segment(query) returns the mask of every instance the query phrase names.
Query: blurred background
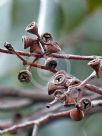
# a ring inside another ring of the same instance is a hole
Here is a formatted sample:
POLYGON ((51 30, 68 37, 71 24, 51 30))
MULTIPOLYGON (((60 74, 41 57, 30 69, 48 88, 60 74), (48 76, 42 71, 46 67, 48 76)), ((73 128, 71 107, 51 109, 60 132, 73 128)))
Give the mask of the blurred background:
MULTIPOLYGON (((5 41, 9 41, 15 49, 23 51, 22 35, 30 35, 24 31, 26 27, 30 22, 35 21, 38 23, 39 33, 47 32, 51 32, 54 38, 59 42, 62 49, 61 53, 73 54, 84 55, 102 55, 102 0, 0 0, 0 48, 4 48, 3 46, 5 41)), ((29 84, 25 85, 20 83, 17 79, 17 75, 21 69, 25 69, 24 68, 21 63, 16 56, 4 54, 0 53, 0 87, 10 87, 18 89, 26 89, 41 90, 45 93, 47 93, 47 83, 51 77, 50 73, 42 70, 33 68, 32 70, 33 76, 33 81, 29 84)), ((49 125, 45 127, 41 128, 38 135, 41 136, 63 136, 96 136, 100 136, 102 132, 101 126, 102 124, 102 120, 101 113, 98 113, 87 117, 83 120, 79 122, 75 122, 68 120, 61 120, 54 122, 49 125)), ((83 80, 86 77, 91 73, 91 69, 87 65, 87 61, 69 61, 58 59, 58 69, 62 69, 71 74, 83 80)), ((12 100, 10 104, 6 105, 7 100, 1 99, 0 102, 1 109, 0 112, 0 120, 6 120, 10 119, 13 115, 15 111, 5 110, 1 110, 5 107, 10 107, 12 100)), ((34 106, 31 106, 24 109, 17 111, 23 114, 28 114, 34 110, 34 106)), ((93 81, 94 84, 101 86, 102 81, 101 78, 93 81)), ((40 63, 44 62, 42 60, 40 63)))

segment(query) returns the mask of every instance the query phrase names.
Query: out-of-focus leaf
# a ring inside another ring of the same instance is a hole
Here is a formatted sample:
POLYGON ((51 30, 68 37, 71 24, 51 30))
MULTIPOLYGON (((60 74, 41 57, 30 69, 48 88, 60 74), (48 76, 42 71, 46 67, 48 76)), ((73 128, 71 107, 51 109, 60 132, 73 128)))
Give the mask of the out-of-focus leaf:
POLYGON ((85 133, 86 133, 82 125, 82 121, 78 122, 71 121, 71 120, 66 118, 66 121, 65 119, 61 120, 58 121, 58 119, 56 122, 52 122, 52 124, 48 125, 40 130, 39 132, 39 136, 48 136, 48 132, 49 134, 49 136, 53 136, 51 135, 56 136, 76 136, 74 135, 79 136, 86 136, 85 133), (78 131, 79 130, 81 131, 78 131))
POLYGON ((86 18, 87 9, 87 5, 85 0, 62 0, 64 1, 60 0, 64 16, 63 24, 64 22, 63 27, 64 27, 63 29, 63 33, 65 33, 65 34, 69 32, 69 30, 71 30, 77 26, 82 21, 85 16, 86 18))
POLYGON ((102 116, 101 118, 102 113, 96 113, 98 114, 90 115, 91 116, 87 118, 83 123, 83 127, 84 127, 86 131, 88 136, 100 136, 102 132, 102 129, 101 131, 100 127, 102 123, 102 116), (96 126, 97 126, 97 127, 96 128, 96 126))
POLYGON ((90 12, 92 12, 101 6, 102 6, 102 0, 87 0, 89 11, 90 12))

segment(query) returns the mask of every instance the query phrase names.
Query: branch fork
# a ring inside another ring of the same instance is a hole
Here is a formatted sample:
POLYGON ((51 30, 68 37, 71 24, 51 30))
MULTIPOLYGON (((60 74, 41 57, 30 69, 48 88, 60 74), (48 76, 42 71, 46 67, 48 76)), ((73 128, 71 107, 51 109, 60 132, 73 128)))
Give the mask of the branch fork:
POLYGON ((102 88, 89 84, 89 82, 95 78, 99 78, 100 76, 100 69, 102 65, 102 56, 82 56, 78 55, 60 54, 58 53, 62 50, 61 49, 58 42, 54 40, 53 41, 53 36, 49 33, 44 33, 40 36, 39 31, 37 25, 34 21, 26 27, 25 31, 26 31, 34 35, 34 37, 32 38, 25 36, 22 37, 24 45, 24 49, 29 48, 30 48, 29 52, 16 51, 10 43, 6 42, 5 41, 4 47, 7 49, 1 49, 0 47, 0 52, 3 53, 11 54, 15 55, 19 58, 23 65, 27 66, 26 67, 25 69, 19 72, 18 77, 19 81, 23 83, 29 83, 31 80, 32 75, 31 72, 31 68, 34 67, 49 71, 53 73, 53 78, 51 79, 53 80, 48 83, 48 94, 54 96, 54 100, 49 103, 48 102, 47 108, 50 108, 52 105, 55 106, 55 104, 60 102, 65 106, 70 107, 68 106, 72 106, 72 110, 65 110, 64 112, 54 113, 49 113, 49 114, 35 120, 29 121, 16 125, 14 125, 9 128, 0 131, 0 135, 10 132, 11 132, 20 128, 26 128, 32 126, 33 126, 33 129, 32 136, 36 136, 38 132, 38 130, 41 125, 51 121, 57 119, 70 116, 74 121, 79 121, 84 118, 84 113, 89 111, 87 110, 102 106, 102 102, 101 97, 98 96, 95 98, 99 100, 97 100, 91 99, 91 95, 86 97, 87 94, 86 89, 92 93, 96 93, 101 96, 102 96, 102 88), (60 59, 58 58, 66 59, 70 60, 70 59, 78 61, 83 60, 83 61, 88 60, 88 66, 92 68, 93 72, 85 79, 82 81, 65 73, 65 71, 58 71, 57 68, 57 59, 60 59), (36 62, 44 57, 45 61, 44 65, 39 64, 36 62), (30 62, 23 57, 25 56, 31 57, 33 58, 31 62, 30 62), (75 97, 73 92, 77 93, 76 94, 75 97))

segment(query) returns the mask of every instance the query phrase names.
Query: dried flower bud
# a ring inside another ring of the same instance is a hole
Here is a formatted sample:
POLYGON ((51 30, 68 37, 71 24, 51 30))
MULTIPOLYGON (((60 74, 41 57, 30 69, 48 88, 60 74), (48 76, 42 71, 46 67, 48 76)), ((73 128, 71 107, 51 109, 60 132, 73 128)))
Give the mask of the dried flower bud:
POLYGON ((24 45, 24 49, 28 48, 29 47, 33 46, 34 42, 34 39, 31 38, 26 36, 22 36, 22 40, 24 45))
POLYGON ((61 102, 65 102, 66 100, 66 95, 64 95, 64 92, 66 91, 62 90, 58 89, 60 90, 56 90, 54 93, 54 97, 61 101, 61 102))
POLYGON ((77 108, 75 108, 70 111, 70 115, 71 119, 75 121, 79 121, 83 119, 84 117, 84 111, 81 110, 77 108))
POLYGON ((64 92, 65 91, 58 89, 60 90, 56 90, 54 93, 54 97, 55 97, 59 98, 64 92))
POLYGON ((4 47, 10 51, 13 51, 14 50, 12 46, 9 42, 5 42, 4 45, 4 47))
POLYGON ((21 70, 18 75, 18 80, 23 83, 29 83, 31 81, 32 77, 32 75, 30 71, 26 70, 21 70))
POLYGON ((26 31, 33 34, 37 35, 38 33, 38 28, 35 22, 33 22, 27 26, 25 30, 26 31))
POLYGON ((41 54, 43 53, 41 49, 40 44, 38 41, 39 40, 35 40, 33 44, 34 44, 34 45, 30 47, 30 53, 34 53, 41 54))
POLYGON ((48 82, 48 93, 49 95, 53 94, 56 89, 56 84, 55 86, 52 82, 48 82))
POLYGON ((67 94, 66 96, 66 100, 64 106, 67 106, 75 104, 75 100, 72 96, 67 94))
POLYGON ((64 85, 66 81, 66 77, 65 74, 61 73, 59 73, 55 75, 54 78, 54 83, 57 85, 64 85))
POLYGON ((22 36, 22 40, 24 44, 24 49, 28 48, 29 46, 30 48, 30 53, 37 53, 41 54, 42 52, 39 44, 40 44, 38 40, 39 39, 33 39, 26 36, 22 36))
POLYGON ((65 89, 65 87, 63 86, 57 85, 52 82, 48 82, 48 94, 50 95, 54 93, 57 89, 65 89))
POLYGON ((76 105, 76 107, 78 107, 82 110, 86 110, 91 108, 91 101, 87 98, 82 98, 76 105))
POLYGON ((58 43, 54 41, 48 41, 45 45, 46 52, 49 53, 56 53, 62 50, 60 49, 62 48, 60 48, 58 43))
POLYGON ((49 33, 45 33, 41 35, 41 40, 45 43, 49 41, 52 41, 53 39, 52 35, 49 33))
POLYGON ((91 61, 88 63, 88 67, 89 66, 94 70, 95 70, 97 77, 99 77, 99 72, 101 63, 100 65, 101 62, 100 59, 95 59, 91 61))
POLYGON ((45 65, 48 69, 53 70, 57 67, 57 61, 55 59, 49 58, 45 61, 45 65))

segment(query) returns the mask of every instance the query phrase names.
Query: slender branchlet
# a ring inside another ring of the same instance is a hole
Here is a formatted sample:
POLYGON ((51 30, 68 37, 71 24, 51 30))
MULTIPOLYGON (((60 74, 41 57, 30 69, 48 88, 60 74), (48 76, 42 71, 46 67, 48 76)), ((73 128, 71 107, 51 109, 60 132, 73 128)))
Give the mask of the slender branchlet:
POLYGON ((0 48, 0 52, 3 53, 16 55, 23 65, 25 65, 25 69, 21 70, 18 74, 18 80, 22 83, 28 83, 32 81, 32 76, 31 69, 34 67, 51 72, 53 74, 52 78, 53 79, 48 82, 48 95, 43 95, 41 94, 42 97, 36 94, 33 97, 31 94, 27 94, 27 95, 22 92, 21 93, 15 92, 14 94, 11 90, 8 94, 7 90, 1 94, 0 92, 1 97, 2 96, 8 96, 23 97, 31 100, 30 103, 33 103, 34 99, 35 100, 50 102, 46 105, 46 109, 51 107, 52 105, 54 106, 59 103, 63 106, 59 106, 65 108, 64 112, 53 113, 53 112, 48 114, 44 116, 38 117, 38 119, 37 119, 14 125, 10 127, 0 131, 0 135, 10 132, 13 132, 14 130, 21 129, 33 126, 33 129, 32 136, 36 136, 38 132, 40 126, 49 122, 53 120, 58 119, 65 117, 69 117, 73 120, 75 121, 79 121, 83 119, 86 111, 88 114, 88 110, 92 110, 94 108, 100 107, 101 111, 102 110, 101 105, 102 107, 102 88, 100 88, 94 85, 89 84, 89 82, 95 78, 99 78, 101 75, 100 76, 100 71, 102 64, 102 56, 85 56, 66 54, 60 54, 59 52, 61 51, 60 44, 56 41, 54 39, 51 33, 47 33, 39 34, 39 30, 36 23, 34 22, 33 22, 27 26, 25 30, 26 31, 34 35, 34 37, 22 36, 23 46, 24 44, 24 49, 25 49, 29 48, 29 52, 16 51, 12 45, 10 43, 6 42, 4 44, 5 49, 0 48), (58 71, 58 59, 61 59, 59 58, 71 60, 70 59, 78 61, 83 60, 83 61, 88 60, 88 66, 92 68, 92 73, 86 78, 82 81, 77 78, 70 75, 64 71, 62 70, 58 71), (38 60, 42 59, 42 57, 45 61, 44 65, 40 64, 38 60), (26 58, 25 60, 25 56, 27 56, 33 60, 30 63, 26 58), (66 109, 65 107, 72 107, 71 110, 66 109), (93 97, 95 92, 98 95, 95 97, 93 97), (91 93, 87 93, 88 90, 91 93), (51 97, 47 96, 51 94, 51 97))

